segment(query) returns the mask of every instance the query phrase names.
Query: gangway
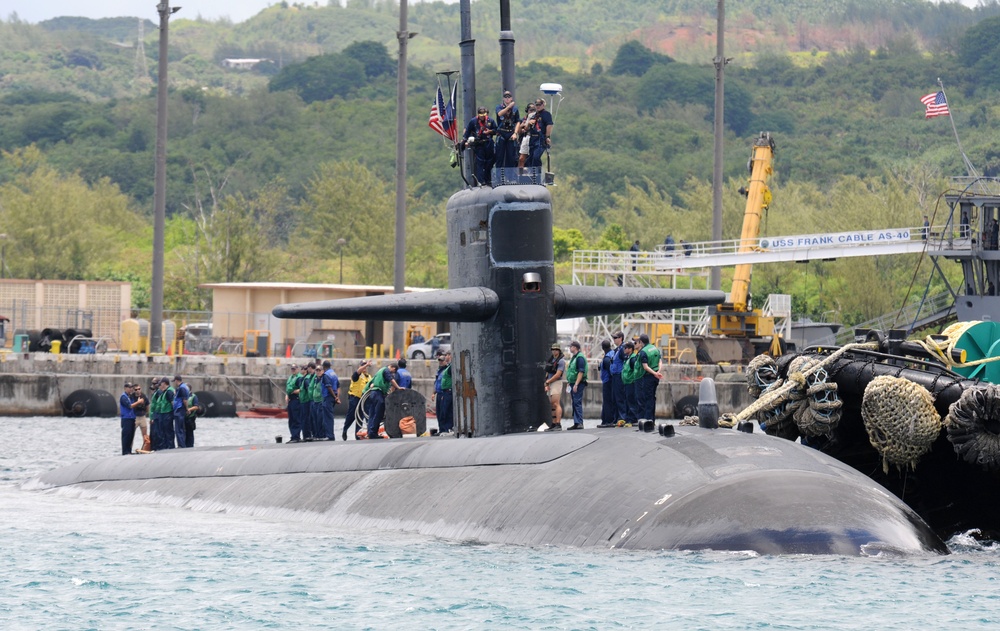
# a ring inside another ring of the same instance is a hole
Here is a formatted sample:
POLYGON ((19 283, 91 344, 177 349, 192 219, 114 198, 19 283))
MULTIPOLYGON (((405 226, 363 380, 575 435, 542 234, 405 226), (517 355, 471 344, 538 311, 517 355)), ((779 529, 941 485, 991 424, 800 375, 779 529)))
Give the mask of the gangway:
MULTIPOLYGON (((895 255, 921 252, 926 248, 930 251, 943 251, 971 245, 969 237, 960 238, 958 233, 952 234, 947 230, 951 225, 927 228, 927 240, 924 227, 909 227, 848 232, 762 237, 750 252, 739 253, 740 239, 684 244, 690 248, 668 250, 668 246, 661 245, 646 255, 647 262, 661 270, 732 266, 749 263, 802 262, 864 256, 895 255)), ((626 263, 623 257, 619 262, 626 263)))
MULTIPOLYGON (((677 288, 705 288, 711 267, 750 263, 797 262, 866 256, 878 256, 926 252, 935 257, 949 256, 979 248, 980 231, 951 220, 942 225, 770 237, 761 237, 753 251, 738 254, 741 239, 686 243, 672 247, 661 245, 650 251, 622 251, 578 250, 573 253, 573 284, 581 285, 677 288)), ((708 314, 706 308, 650 313, 624 314, 616 318, 595 318, 596 337, 609 337, 612 330, 626 324, 646 325, 667 324, 690 335, 703 335, 707 332, 708 314)), ((949 317, 948 308, 953 309, 954 296, 947 292, 923 302, 921 313, 930 313, 936 319, 949 317)), ((871 328, 884 328, 876 323, 896 318, 899 313, 895 311, 871 323, 871 328)), ((909 326, 919 314, 914 312, 907 316, 899 316, 899 322, 909 326)), ((840 333, 850 339, 854 329, 840 333)))
POLYGON ((951 292, 945 291, 922 300, 913 302, 901 310, 897 309, 870 320, 842 330, 838 332, 835 338, 835 345, 843 345, 854 341, 854 329, 868 329, 882 331, 893 329, 905 329, 908 333, 917 330, 938 325, 956 315, 955 298, 951 292), (921 313, 925 314, 922 318, 921 313))
POLYGON ((942 226, 892 228, 888 229, 769 237, 761 237, 753 251, 738 253, 741 239, 685 243, 686 249, 660 245, 653 250, 640 252, 622 251, 577 250, 573 256, 574 284, 591 284, 585 277, 592 275, 604 277, 611 284, 621 275, 630 274, 644 276, 716 267, 727 267, 748 263, 803 262, 855 257, 919 253, 925 250, 932 255, 971 249, 975 244, 974 234, 958 230, 950 223, 942 226))

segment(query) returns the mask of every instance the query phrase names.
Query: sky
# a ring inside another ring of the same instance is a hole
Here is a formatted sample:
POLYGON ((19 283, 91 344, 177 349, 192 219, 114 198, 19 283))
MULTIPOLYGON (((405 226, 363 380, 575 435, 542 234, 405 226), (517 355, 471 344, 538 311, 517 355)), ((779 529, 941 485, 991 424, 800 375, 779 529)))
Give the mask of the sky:
MULTIPOLYGON (((6 20, 10 18, 11 12, 16 12, 20 20, 33 23, 60 16, 79 16, 93 18, 116 17, 145 17, 155 22, 159 19, 157 11, 158 0, 0 0, 0 17, 6 20)), ((183 7, 181 11, 176 17, 193 18, 200 16, 207 19, 227 17, 236 22, 244 21, 270 5, 275 4, 280 0, 170 0, 170 5, 183 7)))
MULTIPOLYGON (((0 0, 0 18, 7 20, 15 11, 20 20, 34 23, 58 16, 78 16, 94 18, 113 17, 145 17, 153 21, 158 21, 157 0, 0 0)), ((227 17, 234 22, 244 21, 278 0, 170 0, 171 6, 181 6, 183 11, 176 17, 215 19, 227 17)), ((980 0, 960 0, 966 6, 976 6, 980 0)), ((322 4, 326 5, 326 0, 317 0, 322 4)))

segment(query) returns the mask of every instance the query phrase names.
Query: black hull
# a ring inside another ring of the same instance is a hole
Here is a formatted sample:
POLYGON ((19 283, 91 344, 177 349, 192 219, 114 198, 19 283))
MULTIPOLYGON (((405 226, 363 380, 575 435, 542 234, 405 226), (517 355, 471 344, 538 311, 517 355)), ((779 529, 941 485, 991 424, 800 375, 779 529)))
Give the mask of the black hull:
POLYGON ((337 529, 394 530, 464 541, 646 550, 752 550, 766 554, 869 554, 887 550, 904 553, 947 552, 941 541, 905 504, 858 473, 817 451, 761 434, 682 427, 671 437, 622 429, 515 435, 470 439, 424 438, 394 440, 173 450, 146 456, 125 456, 78 464, 45 474, 28 488, 62 487, 61 492, 87 498, 164 504, 201 510, 324 523, 337 529))

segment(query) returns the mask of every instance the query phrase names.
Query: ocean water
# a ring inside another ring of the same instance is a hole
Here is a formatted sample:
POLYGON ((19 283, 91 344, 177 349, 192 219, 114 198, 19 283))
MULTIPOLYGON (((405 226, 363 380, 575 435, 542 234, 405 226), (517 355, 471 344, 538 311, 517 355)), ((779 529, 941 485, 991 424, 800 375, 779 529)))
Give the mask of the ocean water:
MULTIPOLYGON (((340 531, 310 523, 284 523, 234 515, 198 513, 185 509, 74 499, 53 491, 23 491, 21 485, 37 474, 72 462, 114 455, 119 448, 118 419, 1 418, 0 427, 0 629, 685 629, 995 629, 1000 621, 1000 546, 980 544, 966 534, 950 540, 953 555, 911 557, 763 556, 747 553, 586 551, 565 548, 482 545, 427 539, 396 533, 340 531)), ((272 443, 276 434, 288 434, 281 420, 201 419, 196 437, 200 445, 272 443)))

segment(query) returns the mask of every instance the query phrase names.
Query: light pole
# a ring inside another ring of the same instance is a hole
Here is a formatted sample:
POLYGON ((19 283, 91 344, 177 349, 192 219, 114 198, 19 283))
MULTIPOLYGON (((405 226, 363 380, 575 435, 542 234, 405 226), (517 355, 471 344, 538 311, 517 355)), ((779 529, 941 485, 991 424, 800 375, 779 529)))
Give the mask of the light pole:
MULTIPOLYGON (((728 61, 725 57, 724 48, 725 22, 725 0, 717 0, 717 32, 716 36, 717 54, 713 62, 715 66, 714 139, 713 194, 713 209, 712 240, 717 244, 722 240, 723 230, 722 222, 723 218, 722 188, 723 168, 724 83, 725 67, 728 61)), ((721 289, 721 269, 713 266, 710 270, 710 288, 716 290, 721 289)))
POLYGON ((343 284, 343 247, 346 243, 346 239, 342 238, 337 239, 337 244, 339 248, 340 261, 340 265, 339 284, 343 284))
POLYGON ((2 244, 0 244, 0 279, 6 279, 5 253, 6 247, 6 242, 8 235, 5 233, 0 233, 0 241, 2 241, 2 244))
POLYGON ((168 88, 167 83, 168 31, 169 16, 178 11, 180 7, 171 8, 168 0, 164 0, 156 6, 160 17, 159 50, 157 90, 157 112, 154 189, 154 240, 153 244, 149 342, 149 353, 162 353, 162 329, 164 278, 164 252, 166 181, 167 99, 168 88))
MULTIPOLYGON (((406 151, 407 43, 416 33, 408 31, 408 7, 407 0, 399 0, 399 29, 397 33, 398 44, 397 101, 396 168, 395 232, 394 251, 394 293, 401 294, 405 292, 405 242, 406 198, 406 151)), ((403 347, 404 333, 403 322, 397 320, 393 325, 393 345, 396 349, 403 347)))

